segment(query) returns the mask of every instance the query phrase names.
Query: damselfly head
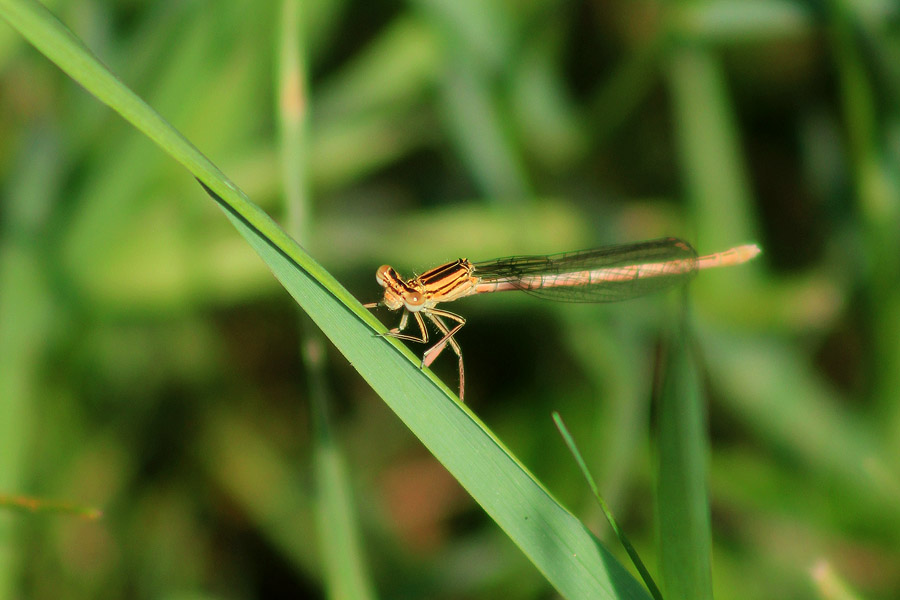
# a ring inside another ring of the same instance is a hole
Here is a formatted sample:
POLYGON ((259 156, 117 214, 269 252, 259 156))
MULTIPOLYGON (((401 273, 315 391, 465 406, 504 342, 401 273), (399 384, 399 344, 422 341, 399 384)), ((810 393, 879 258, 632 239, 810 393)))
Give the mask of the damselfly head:
POLYGON ((404 296, 407 294, 407 288, 403 281, 395 270, 388 265, 382 265, 376 272, 376 280, 378 284, 385 288, 382 304, 389 310, 397 310, 405 306, 404 296))
POLYGON ((398 274, 390 265, 383 265, 376 270, 376 282, 383 287, 387 287, 392 283, 401 280, 398 274))

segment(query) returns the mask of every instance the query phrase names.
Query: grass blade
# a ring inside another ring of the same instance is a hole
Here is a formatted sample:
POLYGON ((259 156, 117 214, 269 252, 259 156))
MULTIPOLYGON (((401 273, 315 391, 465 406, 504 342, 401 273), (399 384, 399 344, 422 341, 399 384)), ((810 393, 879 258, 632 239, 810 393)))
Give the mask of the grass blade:
POLYGON ((553 412, 553 419, 559 431, 599 504, 608 522, 631 559, 655 600, 662 600, 661 592, 628 538, 620 528, 611 511, 600 494, 598 487, 589 470, 570 433, 566 427, 559 413, 553 412))
MULTIPOLYGON (((38 139, 31 151, 23 154, 14 177, 3 191, 3 218, 0 222, 3 234, 0 238, 0 493, 21 492, 26 484, 28 459, 31 449, 39 442, 32 438, 38 430, 35 424, 42 381, 40 364, 52 336, 53 312, 46 274, 42 266, 40 247, 46 230, 40 216, 46 197, 52 196, 55 188, 56 157, 49 144, 38 139)), ((0 514, 0 539, 5 540, 0 549, 0 597, 12 597, 25 557, 17 550, 24 542, 25 529, 9 514, 0 514)), ((10 506, 19 504, 14 496, 1 496, 0 505, 10 506)))
MULTIPOLYGON (((298 322, 302 361, 309 379, 308 392, 313 432, 313 456, 319 548, 324 574, 324 585, 330 598, 369 600, 375 596, 363 553, 349 473, 346 468, 341 446, 335 436, 330 417, 331 395, 326 381, 324 339, 307 317, 301 313, 298 322)), ((308 80, 306 66, 306 41, 303 35, 306 7, 298 0, 284 0, 282 7, 282 25, 279 57, 278 98, 282 179, 290 230, 297 239, 308 240, 310 228, 309 158, 308 80)))
POLYGON ((556 589, 567 598, 648 598, 644 590, 578 520, 563 508, 467 408, 453 401, 453 394, 429 373, 418 370, 418 358, 396 341, 372 335, 385 329, 330 275, 241 192, 189 142, 109 72, 52 14, 34 0, 0 0, 0 14, 35 46, 96 97, 113 108, 201 180, 211 189, 231 222, 268 265, 280 282, 386 403, 534 563, 556 589))
POLYGON ((707 445, 705 429, 705 412, 697 374, 686 332, 686 315, 680 314, 669 338, 664 363, 663 383, 659 399, 658 479, 657 506, 660 540, 661 571, 667 599, 712 600, 711 533, 707 485, 707 445))

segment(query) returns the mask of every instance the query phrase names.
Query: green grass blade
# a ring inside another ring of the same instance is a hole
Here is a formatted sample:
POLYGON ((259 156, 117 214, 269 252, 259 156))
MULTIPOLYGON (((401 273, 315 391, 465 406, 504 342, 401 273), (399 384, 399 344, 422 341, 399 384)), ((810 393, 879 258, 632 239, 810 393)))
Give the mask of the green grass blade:
MULTIPOLYGON (((39 442, 32 437, 40 430, 35 425, 38 411, 37 403, 42 385, 41 361, 47 351, 54 314, 45 271, 42 267, 41 252, 45 231, 42 214, 45 209, 45 198, 55 191, 53 174, 57 169, 55 153, 39 136, 32 150, 22 155, 16 172, 0 195, 3 199, 0 242, 0 493, 22 493, 27 480, 27 468, 30 451, 39 442)), ((25 558, 19 550, 25 540, 21 538, 26 532, 11 514, 0 515, 0 597, 13 597, 25 558)), ((8 506, 15 501, 0 499, 0 505, 8 506)))
MULTIPOLYGON (((367 600, 376 597, 364 558, 349 472, 346 468, 342 448, 335 436, 330 417, 331 395, 326 381, 324 340, 308 318, 301 314, 298 325, 302 360, 308 376, 308 392, 313 432, 313 456, 319 548, 324 575, 324 584, 329 598, 367 600)), ((309 111, 306 41, 302 34, 307 5, 299 0, 284 0, 279 56, 278 105, 280 133, 281 173, 290 229, 297 239, 308 241, 311 222, 309 183, 309 111)))
POLYGON ((600 494, 599 489, 572 437, 559 414, 554 411, 553 418, 555 423, 566 444, 575 460, 607 520, 620 542, 628 554, 654 599, 662 600, 661 592, 634 547, 619 526, 613 514, 600 494))
POLYGON ((398 416, 525 553, 563 595, 569 598, 646 598, 646 592, 576 519, 554 500, 531 475, 466 407, 452 401, 452 394, 430 374, 417 369, 418 358, 392 340, 374 336, 372 328, 346 306, 327 287, 329 278, 315 279, 286 253, 254 230, 236 213, 228 212, 228 217, 263 258, 288 291, 398 416))
POLYGON ((673 101, 673 109, 685 190, 694 208, 694 219, 703 245, 711 247, 727 247, 736 240, 750 240, 759 237, 747 226, 755 221, 752 217, 752 192, 741 152, 740 133, 725 81, 724 71, 718 58, 712 52, 681 44, 671 51, 668 60, 668 82, 673 101), (707 108, 702 111, 694 110, 698 103, 707 108))
POLYGON ((0 15, 87 90, 122 115, 211 188, 221 198, 220 203, 230 221, 259 254, 285 288, 388 405, 534 563, 558 591, 567 598, 648 598, 642 587, 586 529, 552 497, 467 408, 453 401, 453 395, 432 374, 418 370, 418 358, 398 342, 373 335, 385 329, 329 274, 219 172, 200 152, 109 72, 53 15, 32 0, 0 0, 0 15))
MULTIPOLYGON (((900 296, 894 283, 900 264, 895 242, 900 214, 900 171, 894 161, 884 159, 884 134, 879 117, 879 100, 877 78, 868 73, 866 53, 855 38, 858 25, 853 3, 842 0, 832 0, 827 3, 829 32, 833 47, 849 150, 851 155, 855 189, 869 253, 873 260, 871 296, 868 301, 876 323, 896 323, 900 316, 900 296)), ((900 425, 900 412, 897 408, 896 391, 900 385, 900 347, 897 343, 895 328, 879 327, 874 330, 879 357, 873 363, 876 392, 873 397, 883 399, 886 418, 892 421, 892 430, 897 432, 900 425)))
POLYGON ((696 370, 687 336, 685 316, 681 315, 668 341, 659 405, 658 474, 657 509, 660 534, 660 559, 666 599, 712 600, 711 533, 707 484, 707 447, 705 409, 696 370))

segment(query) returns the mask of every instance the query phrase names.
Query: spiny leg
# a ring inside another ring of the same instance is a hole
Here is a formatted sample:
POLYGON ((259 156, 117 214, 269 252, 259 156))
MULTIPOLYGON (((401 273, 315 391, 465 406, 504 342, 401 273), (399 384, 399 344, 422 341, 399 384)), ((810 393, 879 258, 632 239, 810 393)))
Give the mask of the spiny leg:
POLYGON ((460 401, 464 401, 464 364, 460 346, 453 336, 459 331, 466 322, 464 318, 456 314, 440 310, 431 310, 425 313, 426 315, 444 335, 440 341, 426 351, 423 356, 422 367, 430 366, 448 343, 459 358, 459 372, 460 382, 459 393, 460 401), (458 322, 451 330, 441 318, 442 316, 458 322))
POLYGON ((466 322, 464 318, 457 314, 442 310, 432 309, 431 310, 423 311, 442 333, 443 337, 433 346, 427 350, 423 356, 423 366, 430 366, 448 343, 449 343, 457 354, 461 354, 458 344, 453 336, 457 333, 466 322), (439 317, 449 318, 457 323, 451 330, 439 317))
MULTIPOLYGON (((415 315, 420 329, 421 337, 419 338, 413 336, 405 335, 400 333, 407 327, 410 311, 404 308, 399 325, 383 333, 375 334, 380 337, 395 337, 399 339, 413 341, 421 343, 427 343, 428 339, 428 334, 421 317, 415 315)), ((363 308, 373 309, 384 305, 382 301, 363 304, 363 308)))
POLYGON ((423 320, 418 313, 412 313, 420 330, 420 337, 400 333, 407 327, 410 311, 404 309, 399 325, 385 332, 376 334, 381 337, 392 337, 403 340, 411 341, 419 343, 427 343, 429 339, 428 333, 423 320))
MULTIPOLYGON (((420 368, 429 367, 448 343, 459 358, 459 366, 460 380, 459 397, 463 402, 464 392, 464 367, 461 349, 458 343, 453 337, 466 322, 464 318, 454 313, 435 309, 419 311, 412 313, 420 330, 420 337, 400 333, 408 326, 410 311, 404 309, 400 322, 398 326, 386 332, 376 335, 423 343, 427 343, 429 338, 427 328, 422 317, 422 312, 431 320, 443 335, 442 339, 423 354, 423 358, 420 368), (439 318, 443 316, 458 323, 451 329, 439 318)), ((370 303, 363 306, 367 308, 377 307, 380 303, 370 303)))

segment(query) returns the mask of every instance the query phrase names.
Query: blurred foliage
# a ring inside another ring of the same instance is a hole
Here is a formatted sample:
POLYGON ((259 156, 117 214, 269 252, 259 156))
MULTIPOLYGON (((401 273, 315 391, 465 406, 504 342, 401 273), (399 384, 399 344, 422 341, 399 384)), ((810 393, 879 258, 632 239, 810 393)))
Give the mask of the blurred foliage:
MULTIPOLYGON (((835 598, 826 581, 839 582, 844 597, 895 598, 900 594, 900 99, 900 8, 891 0, 643 2, 492 2, 425 0, 405 4, 319 1, 301 4, 309 75, 309 239, 303 243, 364 302, 378 298, 373 269, 388 262, 407 274, 455 258, 561 251, 666 235, 684 236, 705 253, 756 240, 766 253, 751 266, 699 276, 691 287, 694 346, 708 398, 714 590, 718 598, 835 598)), ((100 508, 101 520, 9 510, 0 513, 0 596, 34 598, 325 597, 316 537, 308 381, 300 360, 294 304, 184 170, 71 81, 3 24, 0 43, 0 493, 100 508)), ((470 320, 458 337, 466 353, 468 403, 552 492, 615 548, 615 544, 550 419, 552 409, 564 416, 606 499, 651 569, 655 569, 653 423, 654 364, 667 314, 658 298, 611 306, 556 306, 513 296, 469 300, 454 307, 470 320)), ((133 1, 47 3, 131 87, 176 126, 273 215, 283 215, 276 101, 280 11, 277 3, 133 1)), ((326 370, 334 430, 350 476, 368 570, 383 598, 548 598, 554 594, 542 577, 338 355, 331 353, 326 370)), ((434 367, 453 388, 456 361, 443 357, 434 367)))

